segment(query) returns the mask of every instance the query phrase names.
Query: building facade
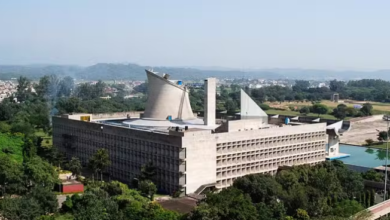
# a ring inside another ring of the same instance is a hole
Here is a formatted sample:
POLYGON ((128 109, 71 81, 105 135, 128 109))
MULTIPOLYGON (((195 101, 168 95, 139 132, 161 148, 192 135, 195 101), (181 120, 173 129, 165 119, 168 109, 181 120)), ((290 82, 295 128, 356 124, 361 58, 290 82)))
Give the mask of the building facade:
MULTIPOLYGON (((326 124, 322 123, 297 126, 273 127, 258 129, 248 127, 244 130, 238 131, 234 125, 229 126, 232 130, 225 132, 212 132, 211 130, 193 129, 170 130, 169 132, 154 132, 79 120, 75 116, 71 118, 61 117, 53 117, 53 133, 54 145, 68 157, 76 156, 82 161, 83 165, 87 165, 89 159, 100 147, 109 150, 111 165, 107 171, 113 178, 129 183, 140 174, 141 167, 151 161, 157 169, 156 183, 159 188, 171 193, 181 190, 187 194, 196 192, 201 186, 213 184, 218 189, 230 186, 236 178, 249 174, 260 173, 266 173, 275 174, 279 166, 290 166, 304 164, 315 164, 325 160, 326 130, 326 124)), ((234 120, 228 123, 234 124, 234 120)))
MULTIPOLYGON (((167 75, 161 77, 150 71, 147 71, 149 82, 153 85, 149 89, 149 99, 143 117, 134 119, 127 114, 122 119, 116 118, 122 114, 114 114, 105 120, 102 115, 95 116, 87 114, 64 115, 60 117, 53 117, 53 143, 69 158, 74 156, 79 157, 83 165, 87 165, 90 158, 100 147, 109 150, 111 165, 107 170, 111 177, 130 184, 140 173, 142 166, 150 162, 157 168, 156 185, 167 193, 174 193, 180 191, 184 194, 199 194, 205 187, 213 187, 220 189, 230 186, 238 178, 249 174, 264 173, 275 174, 280 166, 291 166, 305 164, 315 164, 325 161, 326 153, 327 129, 333 131, 340 130, 343 122, 330 126, 319 119, 301 118, 291 118, 294 122, 278 116, 268 116, 245 92, 241 90, 241 107, 240 120, 223 121, 216 123, 215 116, 216 81, 212 78, 205 80, 205 119, 184 120, 194 117, 189 102, 187 90, 177 81, 169 80, 167 75), (177 115, 175 118, 166 118, 177 115)), ((337 136, 339 132, 333 132, 333 137, 337 136)))

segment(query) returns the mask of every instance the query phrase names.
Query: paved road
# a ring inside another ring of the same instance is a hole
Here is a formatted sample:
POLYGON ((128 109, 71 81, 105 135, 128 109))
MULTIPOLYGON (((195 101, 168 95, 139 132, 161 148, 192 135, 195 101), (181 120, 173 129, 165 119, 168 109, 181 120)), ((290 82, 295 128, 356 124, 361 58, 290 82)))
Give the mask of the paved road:
POLYGON ((62 206, 62 203, 65 201, 67 196, 72 196, 70 195, 57 195, 58 205, 59 203, 59 208, 63 207, 62 206))

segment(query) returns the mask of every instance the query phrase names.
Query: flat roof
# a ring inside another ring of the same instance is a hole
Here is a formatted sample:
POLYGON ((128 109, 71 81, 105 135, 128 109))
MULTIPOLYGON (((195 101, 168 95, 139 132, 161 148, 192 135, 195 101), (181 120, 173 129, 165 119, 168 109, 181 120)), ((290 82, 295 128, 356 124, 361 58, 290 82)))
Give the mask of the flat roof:
POLYGON ((123 124, 127 125, 131 128, 148 128, 148 127, 156 129, 166 129, 170 127, 178 127, 183 128, 187 126, 190 130, 191 129, 213 130, 221 125, 214 125, 210 126, 204 125, 204 123, 203 119, 195 118, 197 119, 183 120, 171 120, 173 121, 165 120, 160 120, 148 119, 144 118, 142 119, 132 119, 123 121, 123 124))

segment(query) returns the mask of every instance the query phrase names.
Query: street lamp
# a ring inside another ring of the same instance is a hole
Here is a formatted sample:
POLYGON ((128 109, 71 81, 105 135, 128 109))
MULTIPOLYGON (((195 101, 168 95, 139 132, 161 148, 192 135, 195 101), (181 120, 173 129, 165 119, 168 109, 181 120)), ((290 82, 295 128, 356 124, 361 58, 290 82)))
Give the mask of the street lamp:
POLYGON ((389 137, 389 115, 385 115, 384 118, 387 122, 387 129, 386 134, 387 132, 386 145, 386 155, 385 172, 385 178, 384 195, 383 199, 385 202, 386 198, 387 186, 387 182, 388 174, 387 176, 388 165, 388 161, 389 145, 388 147, 389 139, 388 141, 389 137))

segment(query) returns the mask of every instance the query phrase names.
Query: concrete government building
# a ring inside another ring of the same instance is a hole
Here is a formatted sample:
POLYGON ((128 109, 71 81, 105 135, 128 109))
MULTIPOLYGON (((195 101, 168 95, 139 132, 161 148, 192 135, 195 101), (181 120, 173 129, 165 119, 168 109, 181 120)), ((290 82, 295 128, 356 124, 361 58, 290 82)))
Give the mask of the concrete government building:
POLYGON ((129 183, 140 173, 141 166, 150 162, 157 168, 156 183, 158 188, 168 193, 180 191, 184 194, 198 194, 208 187, 213 187, 220 189, 230 186, 234 180, 247 174, 264 173, 275 174, 280 166, 289 166, 305 164, 315 164, 325 161, 327 156, 338 156, 338 138, 341 134, 349 129, 349 122, 324 120, 310 117, 290 117, 278 115, 268 116, 245 92, 241 90, 241 110, 238 120, 216 120, 216 78, 209 78, 205 80, 205 91, 204 118, 199 118, 192 111, 189 99, 189 92, 182 81, 170 80, 167 74, 161 76, 154 72, 146 70, 149 84, 146 110, 142 113, 86 114, 72 114, 53 117, 53 131, 54 145, 68 157, 77 156, 85 166, 90 158, 100 147, 108 149, 112 165, 106 170, 112 178, 129 183), (329 141, 329 154, 326 148, 329 141))

